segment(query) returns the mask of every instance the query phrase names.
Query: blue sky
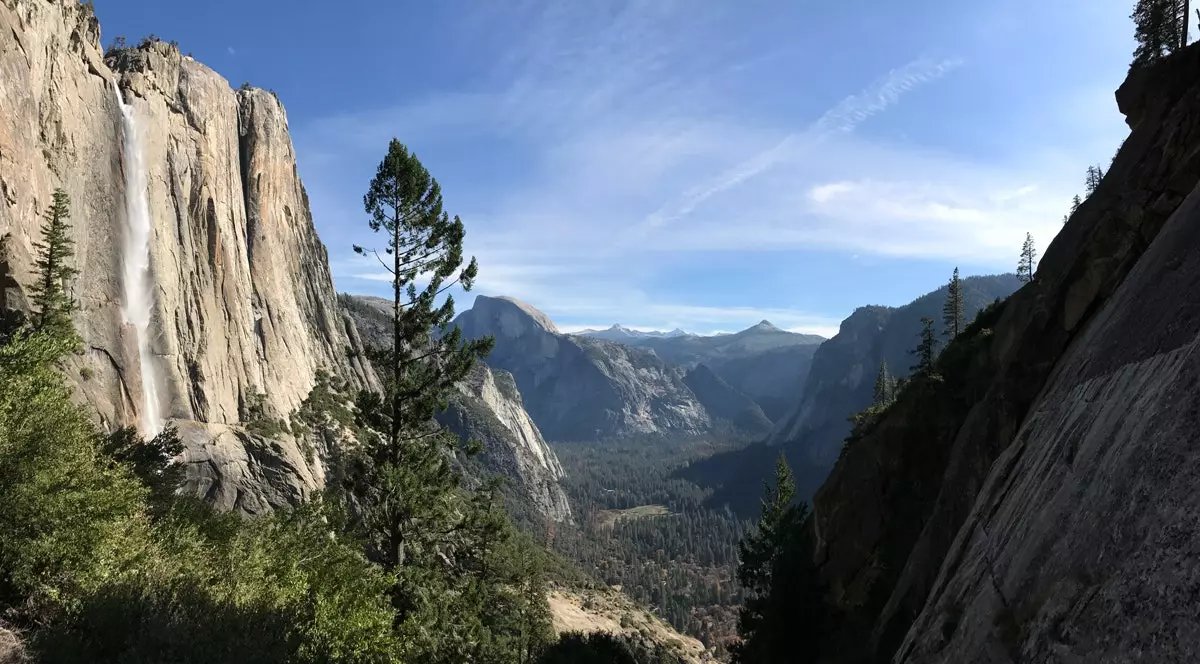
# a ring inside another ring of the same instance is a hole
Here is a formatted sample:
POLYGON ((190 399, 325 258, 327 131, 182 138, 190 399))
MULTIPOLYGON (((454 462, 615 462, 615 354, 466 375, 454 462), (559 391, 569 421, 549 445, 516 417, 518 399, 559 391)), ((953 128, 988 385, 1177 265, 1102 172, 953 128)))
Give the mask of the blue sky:
POLYGON ((1051 241, 1089 163, 1107 164, 1127 131, 1113 98, 1132 56, 1131 0, 910 0, 727 0, 366 1, 320 2, 95 0, 105 42, 117 35, 170 38, 237 85, 244 81, 277 91, 286 108, 318 229, 326 244, 339 291, 384 294, 388 287, 372 264, 352 255, 351 244, 380 245, 366 227, 361 198, 393 135, 413 149, 442 185, 448 209, 467 225, 467 250, 479 258, 482 272, 475 292, 457 297, 463 309, 476 293, 516 296, 547 312, 564 330, 611 325, 704 332, 745 328, 765 318, 782 327, 830 335, 855 306, 904 303, 944 282, 956 264, 965 275, 1012 271, 1027 230, 1043 248, 1051 241))

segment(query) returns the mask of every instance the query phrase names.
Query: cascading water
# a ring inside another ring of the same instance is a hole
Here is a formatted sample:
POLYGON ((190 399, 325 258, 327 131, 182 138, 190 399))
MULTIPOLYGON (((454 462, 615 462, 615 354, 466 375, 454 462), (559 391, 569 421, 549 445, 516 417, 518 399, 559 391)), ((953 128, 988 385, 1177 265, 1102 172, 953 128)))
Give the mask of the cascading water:
POLYGON ((125 197, 127 223, 123 253, 124 279, 124 299, 123 314, 126 321, 136 328, 143 393, 141 412, 141 426, 143 435, 150 437, 157 435, 164 428, 160 396, 160 381, 149 346, 151 312, 153 300, 149 247, 151 231, 146 172, 137 124, 133 108, 125 103, 119 88, 114 80, 113 88, 121 111, 124 136, 123 147, 126 180, 125 197))

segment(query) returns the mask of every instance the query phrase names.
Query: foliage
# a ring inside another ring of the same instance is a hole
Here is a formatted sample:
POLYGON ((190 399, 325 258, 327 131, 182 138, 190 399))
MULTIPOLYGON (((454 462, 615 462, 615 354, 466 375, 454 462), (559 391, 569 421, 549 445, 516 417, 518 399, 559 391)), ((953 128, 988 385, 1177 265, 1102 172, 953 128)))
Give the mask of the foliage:
POLYGON ((563 443, 554 447, 567 475, 564 484, 580 528, 560 525, 548 532, 550 545, 605 585, 620 586, 625 595, 647 606, 679 631, 695 637, 707 646, 723 650, 725 642, 733 637, 736 609, 743 597, 735 578, 738 542, 752 524, 725 509, 706 505, 711 493, 684 477, 689 466, 722 451, 743 445, 722 439, 678 440, 653 438, 583 444, 563 443))
POLYGON ((30 299, 36 311, 34 322, 36 328, 61 336, 74 336, 74 329, 71 322, 71 315, 77 308, 77 304, 68 292, 68 283, 79 273, 69 262, 74 252, 68 219, 70 215, 70 199, 64 190, 60 188, 54 191, 52 201, 45 213, 41 241, 33 244, 39 255, 34 263, 38 274, 35 282, 30 285, 30 299))
POLYGON ((171 462, 183 452, 183 446, 173 425, 169 424, 150 441, 144 441, 133 426, 122 428, 104 437, 100 444, 100 450, 103 455, 124 466, 149 490, 148 498, 152 506, 157 507, 169 505, 176 490, 184 480, 184 466, 171 462))
POLYGON ((241 405, 241 419, 244 427, 249 433, 267 438, 277 437, 289 432, 287 422, 270 416, 267 411, 266 395, 252 387, 241 405))
MULTIPOLYGON (((173 494, 181 474, 172 460, 182 449, 173 429, 145 442, 130 428, 103 435, 75 403, 56 366, 77 342, 74 331, 59 325, 25 326, 6 331, 0 346, 0 608, 6 631, 21 633, 35 660, 54 662, 401 662, 529 662, 551 639, 536 545, 515 535, 488 492, 470 498, 457 492, 418 494, 454 518, 426 525, 450 528, 436 536, 465 533, 454 548, 414 550, 404 566, 386 569, 369 561, 343 501, 318 501, 257 519, 218 514, 201 502, 173 494)), ((297 415, 306 422, 350 420, 345 403, 331 385, 320 381, 297 415)), ((391 470, 414 473, 405 486, 419 487, 443 468, 429 459, 427 465, 391 470)), ((265 400, 255 393, 247 402, 250 417, 265 418, 265 400)))
POLYGON ((778 662, 815 662, 819 660, 818 640, 829 624, 829 612, 811 555, 812 545, 803 526, 808 506, 795 503, 795 487, 791 471, 784 457, 779 455, 774 485, 766 487, 761 514, 756 530, 742 541, 740 548, 741 563, 738 569, 738 579, 749 595, 739 615, 738 629, 742 640, 733 649, 733 661, 740 664, 764 664, 778 662))
MULTIPOLYGON (((490 351, 491 339, 464 342, 460 328, 452 326, 454 298, 442 294, 455 283, 469 291, 478 270, 474 258, 462 269, 464 228, 457 216, 452 221, 443 209, 440 187, 416 157, 397 140, 392 140, 364 199, 372 231, 386 233, 385 254, 392 257, 390 268, 393 288, 392 342, 388 347, 372 349, 372 358, 381 370, 384 394, 362 393, 355 403, 364 432, 359 454, 348 467, 347 487, 372 558, 389 570, 402 566, 411 555, 421 558, 420 564, 433 564, 449 545, 461 522, 460 510, 453 501, 460 479, 450 466, 449 454, 458 444, 458 438, 437 425, 433 417, 445 407, 455 384, 467 376, 475 360, 490 351), (428 279, 418 294, 417 279, 428 279)), ((380 257, 380 253, 354 246, 356 252, 380 257)))
POLYGON ((873 406, 880 407, 885 407, 894 400, 897 388, 897 383, 895 378, 890 373, 886 359, 881 361, 876 379, 873 392, 873 406))
POLYGON ((947 289, 947 294, 943 309, 944 334, 952 339, 960 334, 965 325, 965 307, 964 296, 958 268, 955 267, 947 289))
POLYGON ((1026 283, 1033 281, 1036 265, 1037 253, 1031 233, 1027 233, 1023 244, 1019 261, 1016 272, 1019 279, 1026 283))
POLYGON ((1135 24, 1135 38, 1137 45, 1131 67, 1146 65, 1167 55, 1186 43, 1188 18, 1187 3, 1176 0, 1138 0, 1131 17, 1135 24))
POLYGON ((605 632, 595 632, 587 635, 576 631, 562 634, 557 643, 544 651, 536 661, 536 664, 683 664, 683 660, 680 656, 661 644, 644 643, 633 637, 615 635, 605 632))
POLYGON ((933 373, 934 361, 937 356, 937 348, 938 342, 933 327, 933 319, 926 317, 921 319, 922 327, 920 334, 920 341, 916 349, 910 352, 917 357, 917 364, 910 369, 917 375, 929 375, 933 373))

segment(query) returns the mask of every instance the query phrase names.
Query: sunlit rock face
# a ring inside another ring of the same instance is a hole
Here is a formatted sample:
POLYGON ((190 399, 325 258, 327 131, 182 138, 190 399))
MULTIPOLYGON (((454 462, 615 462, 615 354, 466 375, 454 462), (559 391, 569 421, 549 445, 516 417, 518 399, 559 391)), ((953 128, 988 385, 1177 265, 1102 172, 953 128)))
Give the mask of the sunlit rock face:
MULTIPOLYGON (((337 303, 324 248, 313 227, 306 194, 299 179, 285 111, 274 95, 259 89, 234 90, 225 78, 161 41, 128 51, 130 57, 106 61, 101 51, 99 25, 90 7, 71 0, 13 0, 0 4, 0 146, 0 237, 6 237, 0 263, 0 281, 8 307, 27 308, 22 284, 29 284, 43 211, 57 186, 71 196, 75 262, 82 275, 70 286, 81 307, 74 319, 86 351, 67 368, 80 396, 106 428, 139 424, 145 406, 136 327, 125 322, 124 246, 130 229, 125 190, 136 164, 123 153, 125 130, 114 82, 130 107, 138 131, 151 227, 148 241, 152 303, 145 341, 161 382, 162 419, 231 426, 241 421, 253 394, 264 394, 263 407, 268 416, 284 420, 308 394, 317 371, 325 369, 362 387, 374 383, 373 373, 361 362, 352 325, 337 303)), ((275 503, 265 497, 312 490, 322 474, 317 467, 248 479, 243 464, 188 463, 196 481, 237 484, 245 494, 266 483, 247 503, 275 503)), ((206 452, 200 435, 189 435, 189 460, 206 452)), ((295 457, 297 442, 283 440, 278 459, 295 457)), ((222 436, 221 448, 242 444, 222 436)))

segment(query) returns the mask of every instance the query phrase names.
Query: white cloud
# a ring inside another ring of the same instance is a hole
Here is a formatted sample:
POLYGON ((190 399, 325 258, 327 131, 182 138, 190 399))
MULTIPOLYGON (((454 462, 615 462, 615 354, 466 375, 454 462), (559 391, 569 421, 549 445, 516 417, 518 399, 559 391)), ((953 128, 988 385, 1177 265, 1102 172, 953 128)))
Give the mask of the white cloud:
MULTIPOLYGON (((450 148, 444 164, 429 164, 442 182, 449 208, 468 223, 467 253, 480 257, 479 293, 517 296, 574 327, 606 327, 614 322, 657 329, 739 329, 765 318, 780 326, 832 331, 842 311, 829 318, 784 308, 743 309, 687 304, 657 288, 678 264, 715 260, 713 274, 728 270, 718 261, 772 252, 758 261, 782 261, 775 251, 839 252, 865 264, 882 257, 959 260, 1008 271, 1027 230, 1043 248, 1056 233, 1088 159, 1103 158, 1114 145, 1111 88, 1091 82, 1065 87, 1039 111, 1039 131, 1060 134, 1015 158, 933 151, 910 139, 895 143, 860 135, 866 123, 904 102, 904 95, 957 71, 954 81, 981 75, 962 58, 917 58, 872 80, 873 73, 861 77, 861 90, 800 117, 754 113, 756 100, 730 91, 757 73, 764 85, 749 92, 762 97, 782 82, 778 71, 802 70, 810 62, 724 33, 725 9, 697 12, 690 3, 666 0, 647 4, 521 3, 520 37, 495 29, 489 13, 514 11, 498 5, 475 17, 474 40, 511 39, 472 88, 446 90, 407 100, 399 107, 349 113, 298 128, 297 140, 318 223, 349 229, 360 191, 339 192, 333 184, 351 167, 367 171, 390 136, 410 137, 422 156, 450 148), (520 157, 520 164, 488 164, 493 148, 520 157), (476 155, 469 176, 441 175, 464 159, 476 155)), ((368 266, 336 262, 334 276, 369 281, 389 277, 368 266)), ((922 134, 920 126, 896 128, 889 135, 922 134)))
POLYGON ((227 51, 230 56, 236 55, 236 51, 234 47, 230 46, 227 46, 227 51))

